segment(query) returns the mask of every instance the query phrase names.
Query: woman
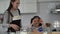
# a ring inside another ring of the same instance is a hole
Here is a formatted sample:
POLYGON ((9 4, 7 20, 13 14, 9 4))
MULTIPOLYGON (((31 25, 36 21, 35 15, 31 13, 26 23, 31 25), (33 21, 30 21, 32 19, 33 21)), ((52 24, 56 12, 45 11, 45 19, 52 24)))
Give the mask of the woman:
POLYGON ((31 30, 34 32, 42 32, 43 31, 42 24, 40 21, 41 18, 39 16, 35 16, 31 19, 31 23, 32 25, 31 30))
POLYGON ((7 10, 5 11, 4 16, 4 23, 11 23, 9 24, 8 33, 9 31, 13 32, 20 31, 21 25, 20 13, 20 9, 19 11, 18 7, 20 3, 20 0, 11 0, 10 3, 10 4, 7 10))

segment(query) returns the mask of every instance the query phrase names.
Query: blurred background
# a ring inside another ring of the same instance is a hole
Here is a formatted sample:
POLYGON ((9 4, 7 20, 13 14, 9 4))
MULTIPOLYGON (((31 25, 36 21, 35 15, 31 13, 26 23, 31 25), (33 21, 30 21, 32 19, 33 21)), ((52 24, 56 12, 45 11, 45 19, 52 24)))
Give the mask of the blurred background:
MULTIPOLYGON (((21 3, 19 7, 19 10, 20 8, 22 19, 21 17, 22 21, 22 27, 28 28, 24 26, 26 26, 30 24, 30 21, 33 16, 37 15, 41 17, 44 23, 51 23, 52 25, 51 26, 53 30, 54 28, 58 30, 56 31, 60 31, 60 0, 22 0, 20 1, 21 3)), ((3 16, 5 11, 8 7, 9 3, 10 0, 0 0, 0 24, 4 23, 3 22, 3 16)), ((0 29, 1 30, 3 28, 0 29)), ((1 24, 0 26, 1 27, 1 24)))

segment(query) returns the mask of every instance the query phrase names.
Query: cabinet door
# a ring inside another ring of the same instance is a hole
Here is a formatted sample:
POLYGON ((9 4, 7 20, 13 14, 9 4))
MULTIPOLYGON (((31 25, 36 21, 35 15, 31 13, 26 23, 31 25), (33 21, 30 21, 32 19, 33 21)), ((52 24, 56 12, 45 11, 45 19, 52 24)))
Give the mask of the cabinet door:
POLYGON ((36 13, 37 11, 37 0, 20 0, 20 4, 19 8, 22 14, 23 13, 36 13))

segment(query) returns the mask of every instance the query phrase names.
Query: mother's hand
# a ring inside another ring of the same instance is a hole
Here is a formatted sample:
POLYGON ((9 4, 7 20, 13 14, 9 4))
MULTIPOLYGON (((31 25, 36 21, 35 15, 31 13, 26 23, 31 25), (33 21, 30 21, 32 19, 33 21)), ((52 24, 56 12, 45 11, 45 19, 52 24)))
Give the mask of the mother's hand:
POLYGON ((15 24, 10 24, 9 26, 13 28, 14 30, 18 31, 19 30, 19 26, 15 24))

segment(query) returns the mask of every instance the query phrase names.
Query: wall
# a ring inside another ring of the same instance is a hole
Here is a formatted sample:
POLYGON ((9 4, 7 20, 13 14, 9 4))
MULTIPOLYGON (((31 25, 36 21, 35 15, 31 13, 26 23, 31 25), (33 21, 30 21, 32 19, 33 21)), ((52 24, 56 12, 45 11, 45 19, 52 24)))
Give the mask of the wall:
POLYGON ((45 24, 47 22, 52 23, 52 26, 54 22, 58 20, 59 22, 60 20, 60 15, 58 14, 52 14, 50 13, 50 9, 55 7, 55 3, 59 4, 56 2, 37 2, 37 13, 35 14, 22 14, 22 25, 25 26, 29 25, 30 24, 30 20, 33 16, 37 15, 41 17, 43 20, 45 24))

